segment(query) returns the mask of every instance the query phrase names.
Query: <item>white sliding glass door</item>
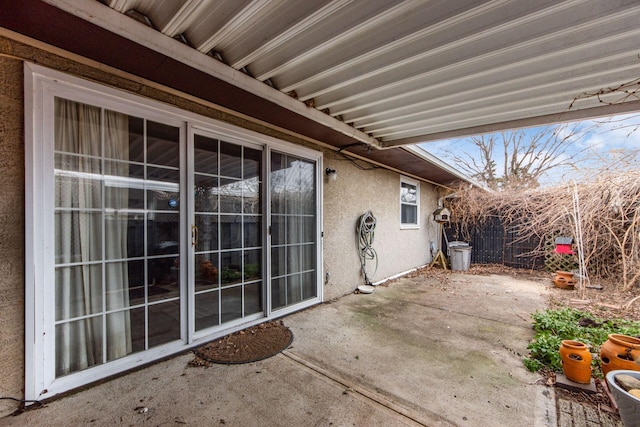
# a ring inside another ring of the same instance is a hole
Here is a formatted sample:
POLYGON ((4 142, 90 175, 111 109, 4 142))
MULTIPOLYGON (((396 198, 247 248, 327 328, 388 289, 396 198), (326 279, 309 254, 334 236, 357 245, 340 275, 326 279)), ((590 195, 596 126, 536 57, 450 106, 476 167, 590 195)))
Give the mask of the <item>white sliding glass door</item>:
POLYGON ((263 240, 263 200, 262 191, 263 151, 259 148, 229 142, 214 135, 195 134, 193 155, 194 233, 193 241, 194 251, 192 263, 195 279, 195 332, 215 326, 264 316, 263 240))
POLYGON ((26 399, 43 399, 198 345, 231 332, 320 302, 320 206, 318 172, 322 154, 102 86, 29 64, 26 68, 27 131, 26 168, 26 244, 25 353, 26 399))

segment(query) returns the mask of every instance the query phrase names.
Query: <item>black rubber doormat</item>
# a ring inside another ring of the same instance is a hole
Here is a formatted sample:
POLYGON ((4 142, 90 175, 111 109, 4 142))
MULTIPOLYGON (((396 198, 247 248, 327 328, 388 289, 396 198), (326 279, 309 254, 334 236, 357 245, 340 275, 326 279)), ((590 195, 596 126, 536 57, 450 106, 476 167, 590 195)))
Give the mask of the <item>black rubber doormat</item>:
POLYGON ((195 358, 189 365, 196 366, 206 366, 211 363, 222 364, 238 364, 254 362, 274 356, 289 347, 293 339, 293 333, 280 321, 270 321, 220 338, 194 350, 195 358))

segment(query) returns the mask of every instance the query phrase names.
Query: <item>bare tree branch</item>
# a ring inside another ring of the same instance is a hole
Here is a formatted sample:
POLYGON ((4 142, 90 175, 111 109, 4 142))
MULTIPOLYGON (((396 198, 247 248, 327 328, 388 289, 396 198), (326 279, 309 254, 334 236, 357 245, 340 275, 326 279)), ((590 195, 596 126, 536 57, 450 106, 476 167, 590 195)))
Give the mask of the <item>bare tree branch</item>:
POLYGON ((559 125, 539 128, 532 130, 515 130, 498 133, 481 135, 470 137, 467 141, 473 149, 461 155, 460 150, 445 150, 446 155, 465 173, 482 182, 492 189, 520 189, 535 188, 539 186, 541 177, 550 171, 563 167, 574 167, 581 161, 580 157, 568 155, 568 151, 571 147, 571 141, 577 134, 576 125, 559 125), (501 158, 500 175, 498 175, 498 165, 496 160, 501 158))

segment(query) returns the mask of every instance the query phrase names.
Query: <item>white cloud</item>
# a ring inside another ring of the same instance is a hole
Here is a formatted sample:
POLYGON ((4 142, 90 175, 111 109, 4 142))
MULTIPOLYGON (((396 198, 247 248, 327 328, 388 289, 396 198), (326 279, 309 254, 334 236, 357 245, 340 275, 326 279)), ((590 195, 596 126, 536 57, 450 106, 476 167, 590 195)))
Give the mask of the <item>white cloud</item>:
POLYGON ((604 149, 606 141, 602 135, 598 134, 592 134, 579 140, 575 141, 575 146, 580 149, 586 149, 592 151, 600 152, 604 149))
POLYGON ((609 148, 640 148, 640 115, 638 113, 585 121, 581 124, 587 130, 589 138, 598 134, 602 139, 602 148, 606 149, 609 148))
POLYGON ((441 140, 429 142, 418 144, 423 148, 429 152, 433 154, 444 151, 453 149, 461 144, 466 143, 461 139, 451 139, 447 140, 441 140))

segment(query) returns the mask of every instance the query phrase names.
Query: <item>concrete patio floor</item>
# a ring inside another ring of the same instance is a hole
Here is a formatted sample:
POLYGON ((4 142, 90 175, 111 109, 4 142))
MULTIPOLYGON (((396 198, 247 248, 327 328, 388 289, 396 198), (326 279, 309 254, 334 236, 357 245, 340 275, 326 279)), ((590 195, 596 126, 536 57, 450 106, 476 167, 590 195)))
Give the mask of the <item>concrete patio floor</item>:
POLYGON ((440 273, 435 277, 404 277, 377 287, 373 294, 353 294, 286 317, 283 322, 294 332, 293 346, 277 356, 258 362, 241 365, 214 365, 208 368, 187 366, 192 354, 181 355, 49 403, 43 408, 0 419, 0 425, 19 426, 123 425, 264 426, 556 426, 554 390, 538 384, 539 376, 526 371, 520 360, 533 333, 530 327, 530 313, 545 308, 550 284, 515 279, 506 276, 440 273))

